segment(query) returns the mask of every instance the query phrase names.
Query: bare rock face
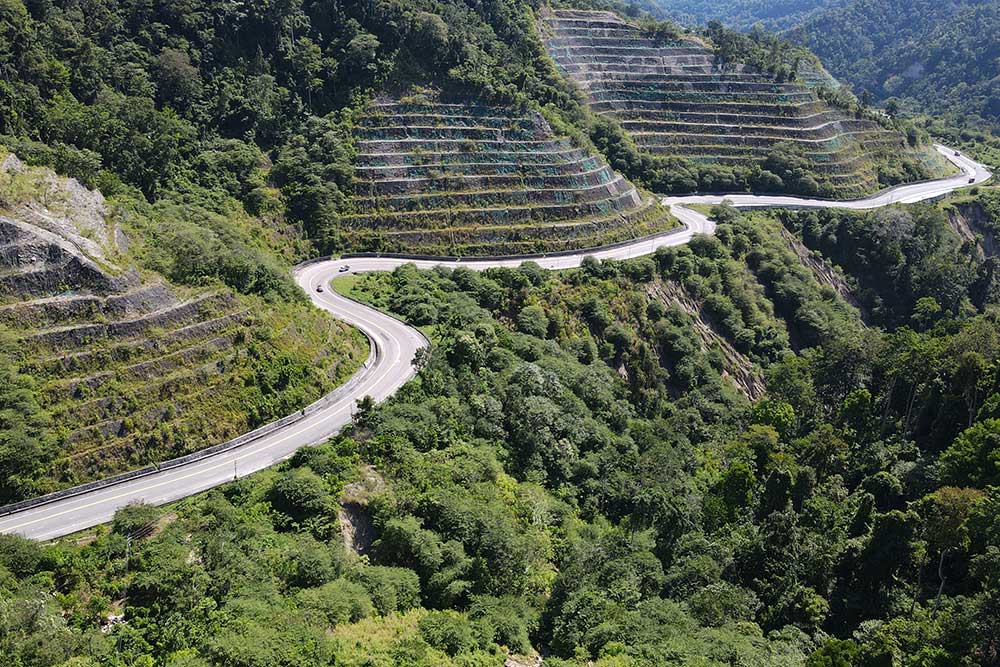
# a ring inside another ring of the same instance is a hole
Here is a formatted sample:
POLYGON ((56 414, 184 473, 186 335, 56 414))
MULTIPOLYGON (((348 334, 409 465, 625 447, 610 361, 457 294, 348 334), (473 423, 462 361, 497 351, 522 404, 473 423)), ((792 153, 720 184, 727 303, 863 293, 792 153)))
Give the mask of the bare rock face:
POLYGON ((989 216, 980 203, 973 202, 966 204, 957 204, 949 208, 947 212, 950 225, 965 243, 972 244, 980 258, 995 257, 1000 253, 1000 241, 990 225, 989 216))
POLYGON ((138 275, 133 271, 124 271, 115 264, 120 246, 117 232, 107 224, 107 206, 102 193, 86 188, 74 179, 59 176, 49 169, 27 166, 12 153, 0 156, 0 299, 7 301, 19 298, 34 298, 72 293, 109 294, 125 291, 138 285, 138 275))
POLYGON ((378 536, 367 504, 371 497, 383 492, 386 488, 385 481, 373 466, 363 466, 360 479, 345 486, 341 499, 341 505, 338 511, 338 517, 345 546, 359 555, 364 555, 370 552, 372 544, 378 536))
POLYGON ((48 231, 65 239, 96 260, 105 262, 110 259, 108 250, 115 248, 113 231, 106 223, 107 207, 104 197, 100 192, 86 188, 75 179, 57 175, 50 169, 27 166, 13 154, 9 154, 0 161, 0 207, 11 217, 48 231))
POLYGON ((12 217, 0 216, 0 242, 6 241, 0 248, 0 295, 26 297, 42 296, 80 288, 101 294, 119 291, 128 286, 130 274, 112 275, 69 240, 43 228, 34 226, 12 217))
POLYGON ((14 154, 8 154, 0 160, 0 172, 21 173, 27 169, 23 162, 18 159, 14 154))

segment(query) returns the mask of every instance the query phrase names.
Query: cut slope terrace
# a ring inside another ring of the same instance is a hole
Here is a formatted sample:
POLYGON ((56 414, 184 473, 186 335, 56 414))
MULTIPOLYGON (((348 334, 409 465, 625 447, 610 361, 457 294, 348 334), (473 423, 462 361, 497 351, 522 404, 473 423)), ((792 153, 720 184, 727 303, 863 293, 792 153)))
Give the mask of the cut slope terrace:
POLYGON ((697 42, 683 38, 669 43, 658 42, 610 12, 557 10, 543 12, 541 25, 545 46, 561 72, 583 88, 595 113, 616 118, 644 152, 658 156, 676 156, 698 161, 731 165, 762 164, 778 143, 792 144, 830 184, 836 196, 853 197, 879 189, 879 162, 907 157, 934 168, 938 158, 910 149, 901 133, 885 129, 876 122, 826 105, 809 86, 797 82, 777 82, 772 75, 741 64, 718 65, 713 51, 697 42))
MULTIPOLYGON (((45 486, 53 488, 146 464, 226 440, 257 425, 256 411, 266 412, 264 407, 246 403, 254 392, 246 389, 268 347, 259 340, 264 315, 254 312, 242 298, 225 289, 180 290, 156 278, 143 279, 137 271, 120 269, 122 232, 107 225, 102 195, 44 169, 27 167, 12 155, 0 156, 0 287, 0 327, 15 335, 20 372, 33 376, 40 402, 50 415, 54 435, 45 486)), ((317 366, 334 375, 331 359, 316 359, 317 366)), ((353 368, 349 357, 341 370, 343 376, 353 368)), ((342 331, 345 326, 335 323, 331 330, 342 331)), ((324 326, 331 324, 317 313, 324 326)))
POLYGON ((363 249, 448 254, 482 254, 544 252, 604 244, 667 229, 676 224, 667 211, 606 165, 602 158, 555 135, 543 117, 535 112, 517 113, 502 107, 431 102, 407 103, 385 100, 371 104, 355 125, 354 136, 357 152, 356 175, 349 213, 341 219, 351 246, 363 249))

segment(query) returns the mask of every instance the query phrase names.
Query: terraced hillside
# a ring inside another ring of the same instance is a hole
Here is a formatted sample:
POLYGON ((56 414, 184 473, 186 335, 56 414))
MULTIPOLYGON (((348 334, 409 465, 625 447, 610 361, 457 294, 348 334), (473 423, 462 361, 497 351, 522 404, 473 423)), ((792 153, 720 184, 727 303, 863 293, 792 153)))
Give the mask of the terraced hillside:
POLYGON ((517 113, 498 107, 431 102, 380 101, 371 105, 355 125, 354 136, 357 150, 355 194, 350 203, 352 212, 342 219, 351 245, 359 248, 440 254, 501 254, 548 251, 594 246, 661 231, 677 224, 668 212, 607 166, 601 157, 572 145, 568 138, 556 136, 539 113, 517 113))
POLYGON ((171 286, 155 275, 146 277, 127 267, 124 233, 107 224, 107 207, 101 195, 43 169, 29 168, 12 155, 0 156, 0 330, 16 352, 19 373, 33 378, 38 401, 50 417, 43 462, 17 490, 4 487, 2 501, 160 460, 226 440, 265 421, 297 410, 352 372, 365 354, 365 345, 357 334, 305 306, 274 305, 221 288, 187 289, 171 286))
POLYGON ((921 175, 930 175, 939 166, 927 152, 911 150, 902 134, 824 103, 810 86, 795 82, 778 82, 773 75, 739 64, 718 65, 713 50, 692 38, 658 41, 609 12, 558 10, 542 14, 542 29, 546 47, 560 70, 584 89, 596 114, 614 116, 635 139, 641 150, 655 156, 676 156, 696 161, 728 165, 753 164, 781 172, 767 162, 779 144, 806 161, 828 195, 847 197, 869 193, 879 187, 879 165, 904 159, 913 161, 921 175))

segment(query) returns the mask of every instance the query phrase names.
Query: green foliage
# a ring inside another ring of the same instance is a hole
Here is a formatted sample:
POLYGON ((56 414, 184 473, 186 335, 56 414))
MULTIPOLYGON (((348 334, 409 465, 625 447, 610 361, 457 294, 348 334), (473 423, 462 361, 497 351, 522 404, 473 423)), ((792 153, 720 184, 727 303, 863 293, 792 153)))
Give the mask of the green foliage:
POLYGON ((1000 419, 987 419, 981 422, 977 422, 961 433, 941 456, 940 462, 945 480, 957 484, 969 484, 979 487, 1000 484, 1000 419))
POLYGON ((159 272, 174 282, 189 285, 207 285, 222 283, 242 293, 260 295, 271 300, 302 301, 301 291, 294 285, 284 265, 277 260, 267 244, 252 238, 253 223, 237 209, 217 211, 208 210, 200 205, 162 201, 153 207, 141 202, 134 202, 125 218, 133 224, 141 244, 132 250, 146 266, 159 272))
POLYGON ((50 447, 49 416, 38 404, 33 377, 19 372, 19 365, 12 353, 16 348, 15 338, 6 331, 0 329, 0 504, 30 496, 38 492, 37 480, 48 454, 46 450, 50 447))
POLYGON ((46 562, 45 555, 40 547, 34 542, 17 535, 0 535, 0 563, 9 574, 18 577, 26 577, 38 571, 46 562))
POLYGON ((720 21, 710 21, 707 26, 706 34, 711 39, 717 59, 723 67, 740 62, 748 64, 759 70, 771 72, 779 82, 797 79, 799 66, 808 63, 818 66, 816 58, 806 48, 796 46, 773 35, 766 33, 757 25, 748 35, 725 27, 720 21))
POLYGON ((518 329, 524 333, 537 337, 544 338, 547 333, 549 324, 547 316, 543 308, 537 305, 527 305, 518 313, 517 320, 518 329))
POLYGON ((112 523, 112 532, 126 537, 141 534, 149 531, 162 512, 154 506, 138 502, 127 505, 116 511, 112 523))
POLYGON ((11 148, 29 153, 33 162, 51 164, 112 195, 170 203, 167 220, 155 222, 160 259, 185 283, 213 276, 247 292, 290 294, 268 256, 254 242, 270 234, 274 216, 298 225, 316 251, 327 253, 343 248, 340 217, 351 209, 354 149, 351 135, 354 113, 381 88, 404 92, 413 84, 435 83, 446 94, 524 109, 542 110, 585 144, 588 127, 596 121, 545 56, 535 23, 536 4, 522 0, 471 5, 453 0, 383 1, 370 5, 312 0, 284 5, 179 6, 162 0, 140 7, 104 1, 84 7, 68 2, 28 3, 10 0, 0 16, 0 55, 4 64, 0 97, 0 133, 11 148), (251 224, 254 239, 236 238, 216 220, 201 221, 205 210, 241 218, 240 209, 264 219, 251 224))
POLYGON ((947 113, 981 119, 995 128, 1000 117, 1000 103, 993 79, 995 64, 989 51, 981 47, 991 42, 1000 25, 1000 12, 993 3, 959 2, 945 7, 933 2, 905 0, 853 0, 812 17, 786 35, 791 39, 807 45, 821 57, 833 73, 861 89, 871 91, 878 100, 893 99, 897 108, 901 106, 920 112, 947 113))
POLYGON ((668 4, 663 4, 663 10, 668 17, 684 25, 703 24, 711 20, 717 20, 725 25, 742 30, 747 30, 757 25, 774 32, 798 25, 811 16, 827 8, 831 3, 827 0, 676 0, 668 4))
POLYGON ((304 589, 298 593, 298 603, 308 618, 332 626, 349 623, 355 623, 373 614, 374 608, 366 589, 362 585, 343 579, 337 579, 316 588, 304 589))
POLYGON ((771 427, 783 438, 788 437, 793 431, 796 421, 796 415, 793 407, 787 403, 779 401, 763 400, 754 405, 751 415, 753 423, 771 427))
POLYGON ((307 467, 287 470, 277 479, 271 490, 270 500, 273 508, 294 525, 307 524, 320 534, 325 534, 328 529, 327 522, 331 520, 335 499, 330 493, 327 484, 322 478, 307 467), (318 526, 313 522, 319 522, 318 526))
POLYGON ((915 317, 927 319, 927 314, 916 309, 921 299, 933 298, 940 308, 957 315, 969 300, 977 278, 977 267, 950 229, 945 215, 934 205, 919 205, 905 208, 888 208, 869 213, 855 213, 831 210, 800 212, 782 212, 779 217, 787 228, 801 234, 806 245, 821 252, 857 280, 859 300, 876 322, 897 326, 915 317))
POLYGON ((368 592, 375 608, 380 614, 385 615, 397 611, 401 612, 420 606, 420 585, 418 575, 411 570, 400 567, 392 567, 372 566, 363 568, 355 574, 362 585, 368 592))
POLYGON ((329 641, 317 630, 287 622, 276 625, 262 623, 251 620, 234 624, 207 642, 206 652, 212 664, 233 667, 318 667, 330 664, 333 656, 329 641))
POLYGON ((742 621, 753 621, 761 605, 753 592, 727 582, 723 581, 706 585, 688 598, 688 603, 691 615, 705 626, 717 627, 742 621))
POLYGON ((463 597, 470 585, 463 577, 467 575, 471 565, 460 542, 443 542, 435 532, 422 528, 420 519, 411 516, 390 519, 386 524, 374 547, 379 559, 409 568, 418 574, 427 606, 440 608, 453 606, 463 597))
POLYGON ((478 646, 475 629, 466 617, 453 611, 432 611, 419 620, 420 634, 427 643, 451 656, 469 652, 478 646))
POLYGON ((509 647, 515 653, 526 654, 532 650, 530 638, 538 628, 539 618, 539 611, 523 597, 513 596, 494 597, 490 596, 477 596, 472 599, 469 609, 469 616, 482 628, 492 630, 492 638, 487 635, 486 639, 490 639, 500 645, 509 647))
MULTIPOLYGON (((995 591, 1000 577, 1000 493, 989 475, 1000 341, 994 309, 944 308, 921 328, 873 329, 800 262, 777 220, 724 210, 716 238, 704 238, 640 262, 586 261, 580 269, 548 274, 532 266, 484 271, 402 268, 354 280, 351 293, 414 320, 433 309, 432 351, 420 359, 416 378, 385 404, 370 402, 352 435, 300 453, 285 465, 178 504, 147 538, 134 540, 127 575, 123 535, 99 530, 93 543, 40 547, 15 538, 0 542, 0 601, 21 608, 49 590, 45 640, 59 644, 49 661, 19 658, 23 664, 59 665, 71 656, 164 664, 500 665, 507 654, 544 646, 554 666, 648 667, 667 664, 867 665, 990 664, 1000 617, 995 591), (362 558, 339 542, 336 505, 347 497, 369 516, 377 539, 362 558), (128 585, 127 621, 104 635, 98 628, 128 585), (754 384, 735 384, 757 372, 766 385, 750 400, 754 384), (371 492, 358 492, 358 464, 370 464, 363 477, 371 492), (545 316, 546 327, 531 327, 526 313, 545 316)), ((19 615, 0 615, 18 646, 40 646, 42 631, 19 615)), ((899 261, 915 284, 925 284, 920 252, 899 261)), ((883 311, 910 320, 910 311, 888 302, 883 311)))
POLYGON ((806 663, 806 667, 852 667, 856 664, 859 650, 857 645, 853 642, 848 640, 828 639, 823 645, 810 655, 806 663))

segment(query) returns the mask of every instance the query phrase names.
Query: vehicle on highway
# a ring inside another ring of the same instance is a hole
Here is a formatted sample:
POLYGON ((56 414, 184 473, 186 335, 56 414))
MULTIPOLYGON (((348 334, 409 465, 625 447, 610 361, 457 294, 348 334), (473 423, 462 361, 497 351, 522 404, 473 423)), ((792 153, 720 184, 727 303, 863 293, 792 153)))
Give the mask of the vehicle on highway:
POLYGON ((319 284, 316 288, 317 293, 318 292, 322 292, 324 291, 322 286, 320 285, 319 284))
POLYGON ((975 177, 970 177, 968 181, 970 183, 975 183, 976 179, 975 177))
POLYGON ((350 267, 349 265, 342 265, 338 270, 339 273, 343 273, 349 271, 350 267))

